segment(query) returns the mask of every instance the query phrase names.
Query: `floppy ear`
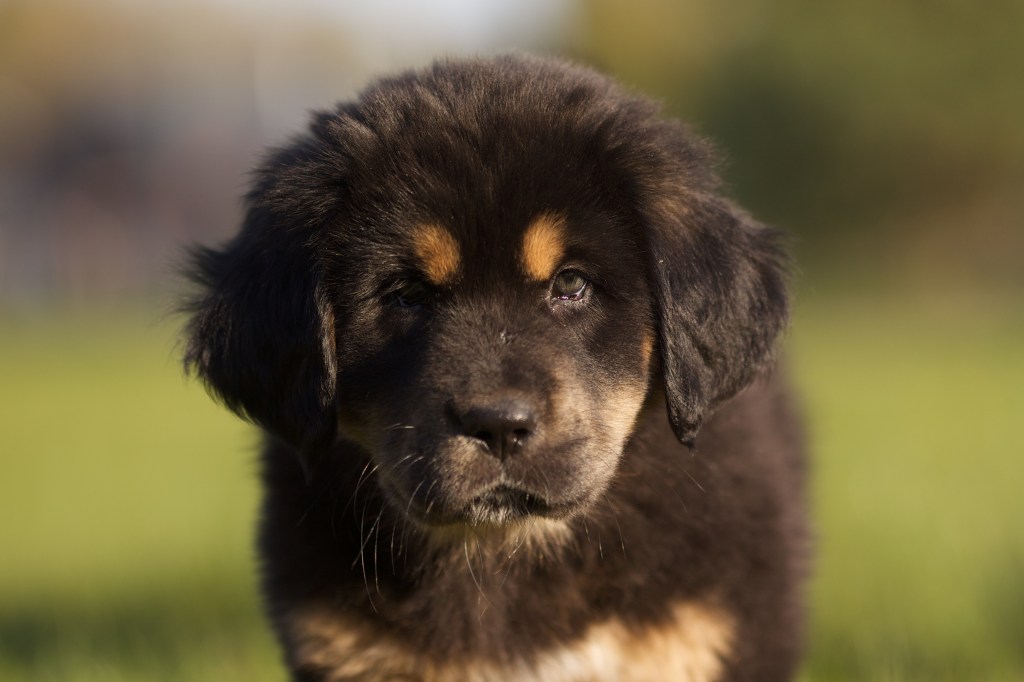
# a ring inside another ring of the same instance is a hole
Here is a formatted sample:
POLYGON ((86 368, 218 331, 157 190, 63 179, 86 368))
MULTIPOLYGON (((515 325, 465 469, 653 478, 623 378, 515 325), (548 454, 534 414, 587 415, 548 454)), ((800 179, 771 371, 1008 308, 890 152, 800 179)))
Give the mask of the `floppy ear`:
POLYGON ((771 358, 774 341, 787 321, 786 258, 778 232, 757 223, 732 204, 706 191, 662 197, 648 216, 648 238, 669 418, 678 439, 691 446, 701 424, 715 406, 741 390, 771 358))
POLYGON ((199 287, 199 293, 185 307, 192 316, 186 330, 187 344, 184 361, 187 370, 196 373, 230 409, 288 443, 305 455, 324 449, 334 441, 336 427, 335 400, 335 346, 333 309, 324 290, 316 257, 316 216, 309 211, 300 214, 294 207, 306 188, 294 172, 295 164, 301 162, 301 149, 294 147, 268 162, 254 191, 248 196, 248 211, 239 234, 221 250, 200 248, 193 251, 189 276, 199 287), (287 201, 274 198, 275 193, 288 196, 287 201))

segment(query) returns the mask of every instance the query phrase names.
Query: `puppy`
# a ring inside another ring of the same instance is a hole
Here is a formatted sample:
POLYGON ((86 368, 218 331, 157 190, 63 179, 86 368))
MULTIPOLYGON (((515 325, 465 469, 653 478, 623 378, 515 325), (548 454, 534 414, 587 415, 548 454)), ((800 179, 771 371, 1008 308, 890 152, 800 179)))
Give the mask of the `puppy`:
POLYGON ((314 115, 308 131, 271 155, 257 171, 240 234, 221 249, 195 251, 186 363, 230 409, 262 427, 264 498, 259 540, 265 603, 294 680, 544 681, 771 681, 791 678, 799 652, 805 548, 800 429, 777 373, 768 374, 774 342, 786 323, 785 257, 777 236, 720 196, 708 146, 677 122, 661 118, 657 106, 588 70, 557 61, 515 55, 442 63, 375 82, 357 100, 314 115))

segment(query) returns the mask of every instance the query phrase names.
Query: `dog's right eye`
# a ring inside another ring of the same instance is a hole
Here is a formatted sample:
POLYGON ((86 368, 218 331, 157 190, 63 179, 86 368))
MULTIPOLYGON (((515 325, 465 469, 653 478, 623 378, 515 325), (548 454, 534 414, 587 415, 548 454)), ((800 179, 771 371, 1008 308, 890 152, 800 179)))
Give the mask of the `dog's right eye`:
POLYGON ((427 286, 423 283, 418 281, 410 281, 396 284, 391 290, 386 298, 387 302, 392 305, 403 308, 415 308, 425 305, 430 299, 431 293, 427 286))
POLYGON ((590 284, 589 280, 585 277, 583 273, 574 269, 567 269, 559 273, 552 282, 551 291, 552 296, 557 299, 563 301, 579 301, 583 299, 590 284))

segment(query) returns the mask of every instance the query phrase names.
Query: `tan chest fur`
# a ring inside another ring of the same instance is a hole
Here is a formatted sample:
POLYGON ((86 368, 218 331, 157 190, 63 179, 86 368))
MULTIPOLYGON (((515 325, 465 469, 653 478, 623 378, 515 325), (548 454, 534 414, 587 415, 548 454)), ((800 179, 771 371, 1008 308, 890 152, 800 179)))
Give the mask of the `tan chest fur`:
POLYGON ((658 682, 666 680, 681 682, 714 682, 722 674, 723 662, 732 646, 736 630, 733 621, 723 610, 704 604, 687 603, 676 606, 669 622, 642 629, 631 628, 616 620, 595 624, 578 640, 541 653, 531 660, 520 660, 501 665, 485 661, 435 661, 414 655, 395 641, 380 636, 331 614, 309 611, 300 614, 293 620, 297 659, 300 663, 331 671, 327 678, 333 682, 349 681, 415 680, 421 682, 658 682))

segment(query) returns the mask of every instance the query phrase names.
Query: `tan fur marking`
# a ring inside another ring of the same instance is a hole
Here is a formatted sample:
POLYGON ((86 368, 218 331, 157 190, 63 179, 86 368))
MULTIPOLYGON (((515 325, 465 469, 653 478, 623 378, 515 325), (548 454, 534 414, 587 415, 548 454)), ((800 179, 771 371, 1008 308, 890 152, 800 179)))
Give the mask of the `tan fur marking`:
POLYGON ((641 355, 643 366, 641 372, 643 378, 634 383, 628 382, 620 385, 610 391, 606 392, 602 401, 604 407, 602 411, 603 423, 610 428, 613 437, 618 444, 624 444, 634 430, 636 420, 647 394, 648 383, 646 379, 653 353, 654 337, 652 332, 647 331, 641 341, 641 355))
POLYGON ((542 214, 531 223, 524 234, 521 254, 524 270, 531 278, 542 281, 550 279, 564 254, 565 224, 561 217, 550 214, 542 214))
POLYGON ((633 432, 636 421, 647 393, 647 383, 623 384, 605 393, 604 406, 601 412, 605 426, 615 443, 622 447, 633 432))
POLYGON ((357 679, 366 681, 402 679, 419 669, 425 675, 421 678, 415 677, 410 679, 436 680, 436 671, 388 638, 376 635, 368 628, 354 624, 326 610, 306 609, 293 616, 290 634, 294 648, 295 662, 327 671, 325 681, 357 679))
MULTIPOLYGON (((622 622, 614 620, 591 628, 579 643, 548 655, 559 662, 550 669, 561 674, 537 676, 545 682, 575 682, 585 680, 636 682, 654 682, 664 680, 683 682, 715 682, 722 672, 723 660, 729 653, 734 637, 733 621, 721 610, 703 604, 683 603, 674 609, 672 619, 664 625, 639 631, 630 630, 622 622)), ((538 672, 543 671, 543 663, 538 672)))
POLYGON ((412 240, 415 254, 423 271, 429 282, 435 285, 441 285, 451 281, 458 272, 460 264, 460 254, 458 244, 453 236, 445 229, 436 225, 424 225, 419 227, 413 232, 412 240))
POLYGON ((641 352, 645 367, 645 372, 649 367, 653 353, 654 345, 654 334, 648 330, 642 340, 641 352))
POLYGON ((524 555, 554 555, 564 544, 572 531, 564 520, 533 517, 501 526, 488 526, 484 525, 466 526, 455 525, 429 528, 421 537, 439 548, 449 549, 453 548, 461 550, 469 542, 469 547, 479 551, 512 554, 522 551, 524 555))
POLYGON ((701 602, 676 605, 667 623, 639 630, 630 628, 619 620, 612 620, 592 626, 580 640, 544 653, 532 662, 518 661, 506 667, 480 661, 437 662, 418 657, 386 637, 322 611, 304 611, 293 620, 297 661, 331 671, 326 680, 358 679, 368 681, 406 679, 425 682, 501 682, 508 680, 543 682, 715 682, 721 675, 724 660, 729 654, 735 640, 735 626, 732 618, 720 609, 701 602))

